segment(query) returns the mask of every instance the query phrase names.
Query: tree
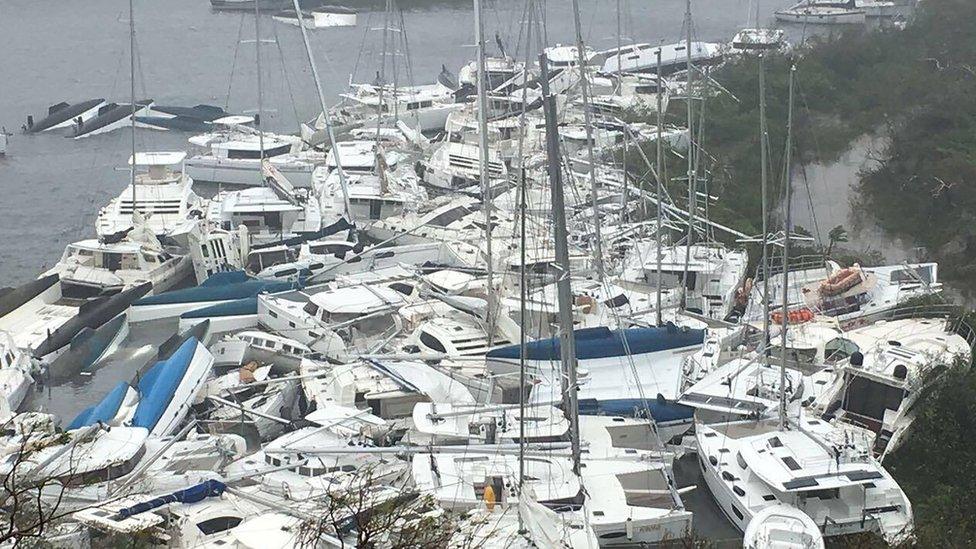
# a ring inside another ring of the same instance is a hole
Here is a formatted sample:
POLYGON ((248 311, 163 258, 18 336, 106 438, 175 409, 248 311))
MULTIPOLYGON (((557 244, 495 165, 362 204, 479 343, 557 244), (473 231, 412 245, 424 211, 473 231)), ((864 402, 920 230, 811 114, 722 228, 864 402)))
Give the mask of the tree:
POLYGON ((847 243, 849 239, 847 230, 841 225, 837 225, 830 230, 828 234, 828 244, 825 255, 830 256, 836 243, 847 243))

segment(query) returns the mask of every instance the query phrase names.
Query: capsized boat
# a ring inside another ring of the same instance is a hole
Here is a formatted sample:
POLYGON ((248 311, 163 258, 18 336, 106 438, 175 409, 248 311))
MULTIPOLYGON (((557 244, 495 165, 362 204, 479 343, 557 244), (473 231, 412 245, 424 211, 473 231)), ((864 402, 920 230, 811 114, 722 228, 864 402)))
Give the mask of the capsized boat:
MULTIPOLYGON (((98 108, 97 115, 75 126, 73 138, 78 139, 110 132, 133 124, 133 106, 129 104, 108 103, 98 108)), ((135 102, 135 116, 148 115, 153 102, 152 98, 135 102)))
POLYGON ((49 107, 47 116, 36 122, 30 114, 23 128, 25 133, 37 133, 50 130, 65 128, 82 124, 97 115, 100 109, 105 103, 104 99, 98 98, 71 104, 64 102, 49 107))

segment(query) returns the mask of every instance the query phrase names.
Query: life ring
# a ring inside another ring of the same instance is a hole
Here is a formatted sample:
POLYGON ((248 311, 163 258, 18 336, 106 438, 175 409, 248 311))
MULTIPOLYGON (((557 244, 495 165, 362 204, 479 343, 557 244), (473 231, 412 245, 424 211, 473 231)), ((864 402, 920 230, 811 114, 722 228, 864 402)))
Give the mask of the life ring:
POLYGON ((859 266, 856 263, 854 266, 842 269, 830 276, 821 283, 818 289, 820 295, 829 297, 841 294, 849 290, 862 281, 862 274, 859 266))
MULTIPOLYGON (((814 314, 809 308, 802 308, 800 309, 788 311, 787 318, 789 324, 801 324, 813 320, 814 314)), ((776 311, 771 314, 771 321, 775 324, 782 324, 783 319, 783 315, 781 311, 776 311)))

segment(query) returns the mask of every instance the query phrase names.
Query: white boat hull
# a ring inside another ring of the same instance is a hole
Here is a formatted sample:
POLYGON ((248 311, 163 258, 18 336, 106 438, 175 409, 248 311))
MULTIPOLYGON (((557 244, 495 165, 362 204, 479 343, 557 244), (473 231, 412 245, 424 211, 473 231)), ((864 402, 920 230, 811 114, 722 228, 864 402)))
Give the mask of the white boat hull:
MULTIPOLYGON (((220 159, 209 156, 194 156, 185 161, 185 174, 195 181, 201 181, 231 185, 258 187, 265 185, 260 169, 260 165, 257 160, 241 159, 220 159)), ((315 165, 311 163, 281 164, 273 164, 295 188, 312 188, 312 175, 315 165)))
POLYGON ((258 327, 258 318, 257 314, 247 314, 245 315, 215 316, 216 317, 198 318, 180 319, 179 324, 179 331, 185 331, 202 322, 208 320, 210 321, 209 330, 210 335, 214 335, 248 329, 252 329, 258 327))
POLYGON ((866 20, 866 13, 862 10, 848 10, 833 12, 826 12, 822 13, 814 12, 805 12, 801 9, 780 11, 775 13, 776 19, 783 22, 802 24, 827 25, 855 25, 864 24, 866 20))

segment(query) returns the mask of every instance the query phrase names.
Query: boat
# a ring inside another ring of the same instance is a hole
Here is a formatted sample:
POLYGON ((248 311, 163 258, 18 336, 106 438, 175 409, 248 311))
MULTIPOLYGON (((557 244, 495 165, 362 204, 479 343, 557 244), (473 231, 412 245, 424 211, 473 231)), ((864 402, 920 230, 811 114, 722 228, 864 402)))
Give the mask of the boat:
POLYGON ((296 188, 311 188, 311 174, 315 167, 325 159, 323 154, 313 150, 305 151, 301 138, 293 136, 269 133, 259 134, 259 130, 244 125, 253 121, 253 117, 239 116, 230 116, 213 121, 214 129, 210 132, 191 137, 187 140, 194 146, 202 148, 207 152, 190 156, 185 163, 186 174, 194 180, 228 185, 249 186, 263 186, 265 179, 262 173, 261 158, 269 160, 296 188))
POLYGON ((63 297, 80 300, 112 295, 145 283, 150 283, 153 293, 163 293, 191 275, 192 267, 189 257, 164 249, 152 235, 139 241, 132 238, 130 233, 124 240, 113 242, 88 239, 69 244, 57 264, 44 275, 57 274, 60 278, 63 297))
POLYGON ((413 430, 406 436, 412 444, 471 444, 522 441, 526 444, 564 440, 568 437, 569 423, 562 411, 549 405, 527 407, 525 416, 521 415, 518 404, 489 406, 454 401, 444 402, 416 403, 412 412, 413 430))
POLYGON ((736 55, 753 55, 768 52, 783 52, 789 50, 790 46, 786 39, 786 34, 782 29, 760 28, 747 28, 739 31, 735 34, 728 46, 729 53, 736 55))
POLYGON ((873 453, 881 460, 905 442, 915 415, 915 403, 940 371, 959 361, 968 361, 972 354, 971 343, 953 331, 954 325, 947 318, 919 318, 882 321, 841 334, 824 345, 833 369, 813 374, 812 379, 823 388, 811 405, 811 409, 836 426, 850 431, 860 438, 868 438, 873 453))
POLYGON ((247 298, 252 298, 261 293, 274 293, 294 289, 294 283, 250 278, 242 271, 215 273, 199 286, 145 297, 134 302, 128 312, 130 322, 140 322, 178 317, 186 312, 247 298))
MULTIPOLYGON (((821 258, 813 262, 799 265, 789 273, 790 283, 788 290, 788 312, 806 308, 819 317, 832 321, 842 330, 849 330, 890 316, 904 303, 914 298, 936 294, 943 290, 938 278, 938 265, 934 263, 918 263, 869 267, 855 265, 845 268, 832 261, 825 262, 821 258)), ((752 288, 741 320, 758 328, 763 322, 764 309, 760 297, 763 285, 761 272, 752 288)), ((783 273, 774 271, 769 276, 770 301, 777 302, 782 300, 783 273)))
POLYGON ((43 371, 43 378, 46 383, 53 384, 62 383, 74 378, 78 373, 94 370, 101 361, 115 352, 128 335, 128 324, 125 313, 121 313, 98 328, 85 327, 74 336, 68 346, 67 350, 45 365, 43 371))
POLYGON ((783 504, 791 505, 808 515, 826 537, 875 531, 889 543, 896 543, 910 536, 913 523, 912 505, 893 477, 873 457, 865 445, 852 442, 851 436, 824 421, 801 412, 798 417, 790 417, 784 426, 778 419, 735 421, 710 425, 696 424, 699 464, 706 483, 719 508, 738 530, 746 531, 756 516, 765 509, 783 504))
MULTIPOLYGON (((575 330, 576 354, 581 374, 578 395, 581 415, 605 414, 638 417, 650 414, 658 425, 662 439, 668 440, 687 431, 692 425, 692 409, 678 403, 681 378, 682 357, 697 351, 704 339, 704 330, 681 328, 671 324, 664 327, 611 330, 605 327, 575 330)), ((525 361, 535 383, 528 402, 557 402, 562 394, 560 375, 560 338, 550 338, 527 342, 525 361)), ((521 345, 511 345, 487 352, 486 366, 491 373, 497 376, 519 372, 521 345)))
POLYGON ((172 130, 190 132, 205 132, 213 129, 213 121, 231 116, 223 108, 216 106, 203 104, 190 107, 163 105, 154 104, 151 108, 150 116, 137 116, 135 119, 137 127, 159 130, 172 130))
POLYGON ((894 18, 898 16, 898 12, 896 8, 899 4, 894 1, 888 0, 854 0, 854 6, 858 9, 864 10, 867 18, 894 18))
POLYGON ((340 27, 352 27, 357 25, 357 12, 350 8, 339 6, 322 6, 312 9, 302 10, 301 17, 296 16, 294 9, 281 10, 273 15, 273 20, 298 27, 300 23, 307 29, 318 29, 340 27))
POLYGON ((775 11, 775 18, 780 21, 791 23, 821 25, 863 25, 866 20, 866 10, 856 8, 855 0, 845 2, 809 1, 805 0, 787 9, 775 11))
POLYGON ((33 116, 27 116, 27 122, 23 127, 24 133, 37 133, 50 130, 76 127, 97 116, 105 102, 101 97, 73 104, 64 102, 48 107, 48 115, 35 123, 33 116))
POLYGON ((768 507, 757 513, 744 532, 743 549, 825 549, 823 537, 818 527, 807 514, 790 505, 782 504, 768 507))
POLYGON ((188 403, 193 401, 197 393, 202 390, 214 362, 213 355, 195 338, 189 338, 169 358, 157 362, 134 381, 131 385, 124 382, 116 386, 102 401, 78 414, 68 427, 70 431, 105 423, 143 430, 147 437, 159 438, 175 433, 190 410, 188 403))
MULTIPOLYGON (((688 60, 686 41, 658 46, 642 43, 628 45, 599 52, 596 57, 603 60, 600 72, 608 74, 622 73, 658 73, 658 52, 661 56, 661 76, 667 75, 687 69, 688 60)), ((691 63, 697 67, 719 64, 723 58, 723 49, 721 44, 695 41, 691 43, 691 63)))
MULTIPOLYGON (((481 448, 477 446, 459 447, 456 452, 434 453, 418 453, 412 456, 411 467, 413 480, 418 489, 432 496, 439 505, 450 511, 465 512, 479 507, 486 498, 485 493, 491 487, 497 504, 504 505, 515 502, 514 492, 519 473, 519 462, 517 454, 494 449, 490 444, 481 448)), ((525 458, 525 476, 522 485, 532 489, 538 502, 551 508, 578 505, 583 501, 583 492, 580 477, 573 472, 572 460, 568 457, 558 455, 548 456, 541 452, 525 458)))
POLYGON ((78 306, 63 302, 60 280, 57 275, 47 275, 14 288, 7 288, 0 292, 0 331, 7 333, 13 340, 15 346, 27 349, 33 349, 42 343, 49 335, 78 314, 78 306))
POLYGON ((745 283, 748 263, 748 253, 743 249, 731 249, 719 244, 704 243, 692 245, 690 250, 684 245, 663 246, 660 250, 654 241, 639 241, 628 250, 624 259, 623 272, 617 284, 653 294, 658 280, 657 265, 660 260, 662 289, 685 289, 685 309, 713 319, 724 320, 734 313, 738 293, 745 283), (686 256, 690 260, 686 268, 686 256), (685 279, 685 268, 689 274, 685 279))
POLYGON ((193 192, 191 179, 184 174, 182 167, 186 154, 182 152, 147 152, 137 154, 129 159, 129 165, 138 172, 135 177, 134 188, 131 183, 122 193, 99 211, 96 221, 96 233, 101 239, 121 233, 133 227, 133 212, 137 211, 144 219, 144 224, 158 236, 165 236, 187 219, 192 210, 201 211, 204 207, 203 200, 193 192))
MULTIPOLYGON (((422 132, 443 131, 449 114, 463 108, 464 104, 455 102, 455 89, 439 81, 432 84, 396 87, 388 85, 352 84, 352 92, 341 94, 342 101, 330 110, 331 123, 337 133, 345 133, 357 128, 396 127, 398 122, 422 132), (377 114, 381 109, 383 114, 377 114)), ((313 146, 326 142, 324 117, 321 113, 314 120, 302 125, 302 139, 313 146)))
MULTIPOLYGON (((131 104, 107 103, 98 108, 97 115, 74 126, 73 139, 79 139, 110 132, 123 127, 132 126, 133 122, 133 108, 131 104)), ((153 99, 145 99, 136 102, 134 113, 138 116, 145 116, 149 114, 153 99)))
POLYGON ((188 311, 181 314, 179 318, 178 325, 180 330, 188 330, 201 323, 208 323, 211 333, 218 334, 256 328, 258 324, 258 314, 257 297, 249 297, 221 303, 188 311))
POLYGON ((206 214, 207 220, 225 231, 236 231, 240 226, 245 226, 251 247, 255 247, 262 244, 270 244, 301 236, 318 236, 323 227, 318 201, 303 191, 285 194, 268 187, 256 187, 232 191, 222 191, 211 199, 206 214))
POLYGON ((6 425, 14 416, 25 399, 34 382, 33 375, 37 369, 29 352, 17 347, 12 337, 5 332, 0 331, 0 423, 6 425))
POLYGON ((96 329, 125 311, 133 302, 149 293, 152 289, 152 283, 146 282, 139 285, 123 290, 117 294, 99 297, 82 303, 80 307, 71 307, 72 314, 55 329, 48 331, 44 337, 38 339, 36 344, 31 346, 33 356, 40 359, 46 357, 49 361, 69 346, 74 338, 85 329, 96 329))
POLYGON ((288 5, 290 5, 288 0, 210 0, 210 4, 212 9, 220 11, 254 11, 256 2, 258 9, 271 11, 282 9, 288 5))

